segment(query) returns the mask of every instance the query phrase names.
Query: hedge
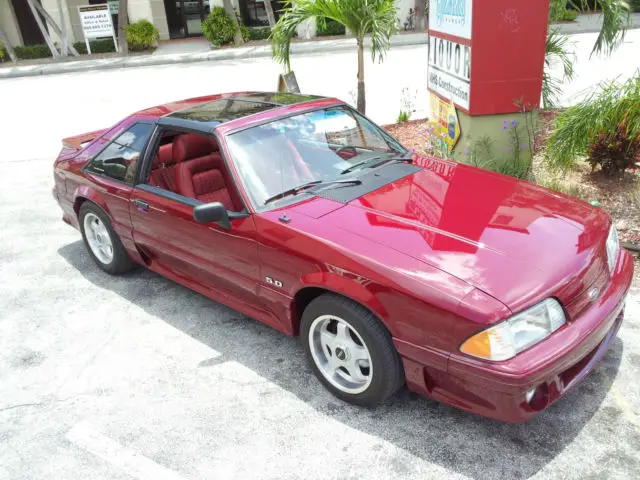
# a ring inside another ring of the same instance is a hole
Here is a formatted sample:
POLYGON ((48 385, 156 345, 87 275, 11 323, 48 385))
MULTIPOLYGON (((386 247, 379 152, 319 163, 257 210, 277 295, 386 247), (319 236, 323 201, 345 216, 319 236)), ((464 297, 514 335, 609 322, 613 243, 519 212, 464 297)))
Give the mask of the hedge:
POLYGON ((249 28, 248 32, 250 40, 261 40, 268 39, 271 33, 271 27, 260 27, 258 28, 249 28))
POLYGON ((317 36, 325 36, 344 35, 346 31, 345 26, 331 19, 326 19, 325 23, 319 19, 316 20, 317 32, 317 36))

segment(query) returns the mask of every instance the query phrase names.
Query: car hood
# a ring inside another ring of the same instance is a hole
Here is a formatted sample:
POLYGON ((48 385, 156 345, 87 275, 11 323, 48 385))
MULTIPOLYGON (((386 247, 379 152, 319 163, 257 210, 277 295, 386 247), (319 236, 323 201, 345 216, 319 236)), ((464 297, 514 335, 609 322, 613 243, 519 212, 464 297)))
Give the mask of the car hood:
POLYGON ((419 157, 416 162, 423 167, 420 171, 389 184, 326 214, 321 220, 399 251, 416 259, 416 270, 424 262, 459 278, 499 300, 515 312, 547 296, 555 296, 567 304, 606 268, 604 244, 610 223, 607 215, 586 203, 526 182, 461 164, 419 157))

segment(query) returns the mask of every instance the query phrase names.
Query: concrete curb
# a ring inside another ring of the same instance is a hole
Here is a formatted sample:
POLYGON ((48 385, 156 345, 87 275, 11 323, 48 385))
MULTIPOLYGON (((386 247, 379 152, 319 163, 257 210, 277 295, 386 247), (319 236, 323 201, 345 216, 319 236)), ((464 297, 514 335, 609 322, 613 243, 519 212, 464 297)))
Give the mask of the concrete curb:
MULTIPOLYGON (((180 64, 210 61, 236 60, 265 57, 270 57, 272 53, 270 45, 259 45, 261 46, 223 49, 203 52, 179 54, 151 55, 73 61, 56 63, 0 68, 0 79, 46 75, 137 67, 180 64)), ((346 39, 293 43, 291 47, 292 54, 305 54, 328 53, 336 51, 356 50, 356 42, 354 38, 344 38, 346 39)), ((391 43, 392 47, 424 44, 428 43, 428 37, 426 33, 415 33, 394 36, 391 43)), ((368 38, 366 44, 371 43, 368 38)))
MULTIPOLYGON (((0 68, 0 79, 25 77, 124 68, 192 63, 210 61, 238 60, 272 56, 270 44, 259 46, 222 49, 206 52, 135 56, 131 57, 118 57, 89 60, 80 60, 56 63, 0 68)), ((330 53, 336 51, 355 50, 356 44, 354 37, 349 38, 293 43, 290 50, 294 54, 311 54, 330 53)), ((580 16, 576 23, 563 23, 550 25, 550 28, 556 28, 562 33, 570 35, 584 33, 591 33, 600 31, 600 21, 597 15, 580 16)), ((405 33, 393 37, 391 43, 394 47, 428 44, 428 35, 424 33, 405 33)), ((630 29, 640 28, 640 14, 636 13, 632 15, 632 25, 630 29)), ((370 43, 370 39, 366 39, 367 47, 370 43)))

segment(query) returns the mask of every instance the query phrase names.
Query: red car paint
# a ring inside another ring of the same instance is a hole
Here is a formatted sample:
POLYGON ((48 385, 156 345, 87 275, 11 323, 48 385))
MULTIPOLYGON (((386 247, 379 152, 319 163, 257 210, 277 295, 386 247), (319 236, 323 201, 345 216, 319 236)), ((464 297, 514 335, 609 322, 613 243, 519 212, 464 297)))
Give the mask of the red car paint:
MULTIPOLYGON (((216 224, 198 224, 193 219, 193 208, 117 182, 83 172, 81 167, 109 141, 135 121, 146 120, 221 96, 192 99, 145 110, 100 133, 84 150, 64 148, 54 167, 54 196, 62 207, 64 221, 77 228, 79 203, 90 200, 105 210, 132 259, 152 270, 290 335, 296 335, 302 308, 313 296, 325 291, 337 292, 369 308, 387 327, 402 358, 409 389, 478 414, 510 422, 524 421, 555 401, 586 375, 604 354, 622 321, 624 297, 631 284, 633 265, 630 255, 622 249, 611 274, 606 263, 605 242, 611 221, 605 213, 578 200, 518 180, 460 164, 424 157, 415 158, 421 170, 345 204, 317 197, 263 213, 254 212, 232 163, 228 166, 251 215, 233 221, 229 231, 216 224), (557 297, 565 308, 568 323, 539 344, 505 362, 488 362, 460 353, 459 345, 470 336, 548 297, 557 297), (144 199, 154 208, 143 214, 132 203, 144 199), (540 386, 532 402, 525 402, 525 392, 540 386), (596 285, 601 293, 594 301, 586 295, 596 285), (266 276, 282 281, 282 289, 266 282, 266 276), (290 222, 279 220, 285 212, 290 222)), ((212 128, 227 156, 225 136, 239 128, 288 114, 341 103, 334 99, 323 99, 279 108, 224 123, 212 128)))

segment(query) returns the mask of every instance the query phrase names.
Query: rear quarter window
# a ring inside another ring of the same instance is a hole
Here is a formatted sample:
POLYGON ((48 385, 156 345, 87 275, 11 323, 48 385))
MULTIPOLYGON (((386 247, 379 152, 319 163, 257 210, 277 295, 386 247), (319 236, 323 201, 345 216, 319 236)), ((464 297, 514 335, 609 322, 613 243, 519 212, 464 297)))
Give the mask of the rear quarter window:
POLYGON ((137 169, 138 161, 151 135, 154 125, 147 123, 136 123, 120 134, 112 141, 97 155, 88 163, 86 170, 90 172, 132 185, 134 183, 137 169))

